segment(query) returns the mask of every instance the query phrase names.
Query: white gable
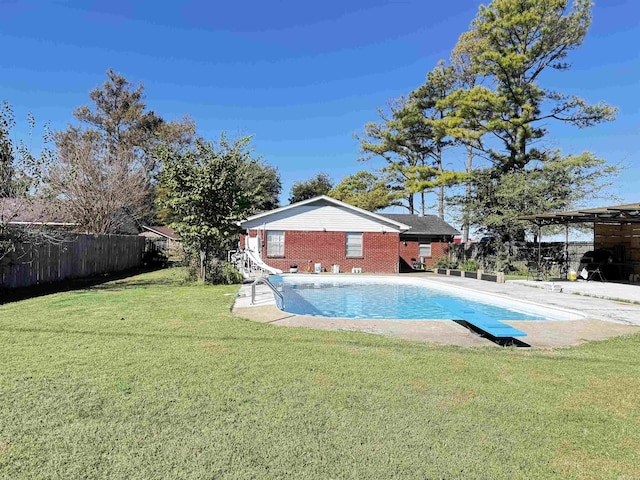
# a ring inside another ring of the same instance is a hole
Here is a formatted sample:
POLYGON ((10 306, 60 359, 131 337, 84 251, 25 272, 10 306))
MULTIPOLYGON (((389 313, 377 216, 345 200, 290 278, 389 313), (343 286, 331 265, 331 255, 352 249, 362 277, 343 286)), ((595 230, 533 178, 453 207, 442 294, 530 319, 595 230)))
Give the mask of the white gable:
POLYGON ((397 222, 379 220, 367 212, 359 212, 348 206, 339 205, 325 201, 317 201, 309 204, 294 205, 289 208, 274 211, 266 215, 260 215, 255 218, 251 218, 241 223, 241 227, 246 230, 254 229, 277 230, 319 231, 370 232, 399 232, 404 230, 399 228, 397 222))

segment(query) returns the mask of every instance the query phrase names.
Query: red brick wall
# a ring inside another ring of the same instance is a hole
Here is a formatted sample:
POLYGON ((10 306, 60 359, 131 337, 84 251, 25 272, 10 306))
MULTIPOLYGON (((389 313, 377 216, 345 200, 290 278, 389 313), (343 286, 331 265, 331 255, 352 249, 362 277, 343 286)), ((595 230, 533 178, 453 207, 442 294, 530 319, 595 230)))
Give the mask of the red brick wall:
MULTIPOLYGON (((405 240, 400 242, 400 255, 405 262, 410 266, 412 265, 411 258, 419 260, 418 251, 418 247, 419 243, 426 243, 415 240, 405 240)), ((441 257, 445 256, 446 258, 448 251, 448 243, 444 242, 431 242, 431 257, 425 259, 426 268, 432 268, 437 260, 441 257)))
MULTIPOLYGON (((239 248, 243 249, 246 248, 246 239, 247 235, 243 233, 240 234, 239 243, 239 248)), ((250 238, 251 237, 256 237, 257 233, 257 231, 252 229, 249 233, 250 238)))
POLYGON ((425 262, 429 268, 433 267, 433 266, 438 259, 442 257, 447 257, 448 253, 448 243, 444 242, 432 242, 431 244, 432 254, 431 258, 429 262, 425 262))
MULTIPOLYGON (((330 271, 333 264, 339 264, 341 272, 350 272, 353 267, 362 268, 363 272, 396 273, 398 269, 399 234, 395 233, 369 232, 363 232, 363 258, 346 258, 346 232, 292 231, 285 231, 285 256, 280 258, 271 258, 266 256, 266 244, 263 251, 263 261, 273 267, 288 271, 291 264, 297 264, 299 272, 312 271, 315 263, 321 263, 325 271, 330 271)), ((256 231, 251 231, 249 235, 254 236, 256 231)))
POLYGON ((418 241, 400 241, 400 256, 410 267, 412 264, 411 258, 418 260, 418 241))

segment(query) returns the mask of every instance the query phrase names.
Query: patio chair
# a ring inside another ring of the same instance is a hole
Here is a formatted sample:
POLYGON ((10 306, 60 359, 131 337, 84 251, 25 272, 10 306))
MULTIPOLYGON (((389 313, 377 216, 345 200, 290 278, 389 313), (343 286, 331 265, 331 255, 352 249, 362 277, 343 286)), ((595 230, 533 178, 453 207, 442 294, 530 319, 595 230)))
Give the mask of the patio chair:
POLYGON ((586 280, 587 282, 596 278, 596 276, 599 277, 600 281, 602 282, 606 282, 606 279, 603 274, 602 271, 604 264, 600 263, 594 268, 587 268, 588 276, 586 280))
POLYGON ((528 261, 526 265, 527 269, 527 280, 529 280, 529 277, 535 275, 535 279, 539 281, 542 271, 537 262, 533 261, 528 261))
POLYGON ((597 250, 586 252, 580 260, 579 271, 583 279, 587 281, 598 279, 602 282, 607 282, 605 271, 609 276, 612 272, 610 267, 613 263, 613 257, 611 252, 605 249, 597 249, 597 250))
POLYGON ((415 258, 411 258, 411 266, 413 270, 424 270, 426 269, 426 265, 423 262, 419 261, 415 258))

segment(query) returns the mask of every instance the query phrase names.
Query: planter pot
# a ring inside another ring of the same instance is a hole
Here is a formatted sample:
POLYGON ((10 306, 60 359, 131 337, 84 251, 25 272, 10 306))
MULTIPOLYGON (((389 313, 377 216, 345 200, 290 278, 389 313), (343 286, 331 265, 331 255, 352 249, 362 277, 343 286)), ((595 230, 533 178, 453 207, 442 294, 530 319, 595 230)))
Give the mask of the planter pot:
POLYGON ((476 271, 464 271, 463 274, 465 278, 470 278, 477 279, 478 275, 476 271))
POLYGON ((446 275, 447 274, 447 270, 446 269, 438 268, 434 271, 437 271, 435 272, 442 275, 446 275))
POLYGON ((452 276, 462 276, 462 271, 458 270, 449 270, 449 275, 452 276))

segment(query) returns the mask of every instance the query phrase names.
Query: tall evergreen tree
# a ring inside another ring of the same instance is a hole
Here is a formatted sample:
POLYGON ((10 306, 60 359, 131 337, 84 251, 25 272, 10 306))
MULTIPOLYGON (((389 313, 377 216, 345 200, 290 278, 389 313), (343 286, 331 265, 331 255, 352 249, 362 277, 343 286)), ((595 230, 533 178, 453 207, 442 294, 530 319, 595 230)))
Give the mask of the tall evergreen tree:
POLYGON ((443 160, 443 152, 454 143, 442 121, 447 114, 448 107, 443 101, 453 90, 456 84, 456 77, 454 68, 440 61, 437 66, 427 74, 426 82, 411 93, 411 108, 402 112, 401 120, 404 126, 415 135, 421 136, 421 143, 426 146, 425 151, 430 161, 427 165, 418 166, 416 170, 420 175, 411 184, 412 191, 419 192, 429 189, 437 189, 438 205, 437 209, 439 217, 444 219, 445 209, 445 185, 458 182, 458 176, 451 172, 445 172, 443 160))
POLYGON ((360 171, 352 175, 346 177, 327 194, 333 198, 350 204, 360 208, 374 212, 392 205, 399 205, 391 191, 389 186, 383 177, 367 171, 360 171))
POLYGON ((414 99, 402 97, 388 103, 388 112, 381 109, 378 111, 382 121, 366 123, 362 136, 356 135, 360 143, 360 148, 364 156, 361 160, 366 161, 378 156, 385 160, 386 165, 382 170, 395 197, 407 203, 402 205, 412 214, 416 212, 414 194, 419 193, 421 197, 421 209, 423 214, 425 209, 424 193, 427 188, 425 182, 430 181, 436 176, 437 170, 429 165, 429 154, 431 149, 424 131, 422 112, 417 106, 414 99))
MULTIPOLYGON (((577 162, 597 176, 599 172, 612 173, 611 169, 604 169, 605 162, 589 154, 576 156, 559 163, 558 152, 545 150, 540 142, 548 132, 548 124, 553 120, 583 128, 614 119, 617 110, 603 103, 591 105, 579 97, 544 88, 540 83, 542 73, 549 69, 564 71, 571 67, 565 60, 570 51, 581 45, 591 22, 591 1, 577 0, 570 5, 568 0, 495 0, 487 6, 481 6, 470 30, 460 37, 455 51, 468 59, 469 67, 481 80, 471 88, 461 88, 449 95, 445 102, 452 108, 448 123, 453 130, 463 128, 485 136, 487 140, 475 146, 490 162, 490 170, 477 176, 478 193, 475 197, 475 225, 482 225, 489 211, 497 220, 488 228, 505 239, 523 239, 524 229, 512 229, 515 216, 539 212, 540 205, 529 202, 526 191, 518 198, 504 194, 501 184, 506 177, 523 176, 520 184, 526 186, 528 178, 548 178, 543 173, 557 170, 557 164, 575 166, 577 162)), ((554 194, 547 205, 569 206, 576 198, 564 193, 567 189, 548 188, 547 192, 554 194)), ((562 177, 568 182, 577 182, 572 175, 562 177)), ((591 185, 597 190, 599 183, 591 185)))

